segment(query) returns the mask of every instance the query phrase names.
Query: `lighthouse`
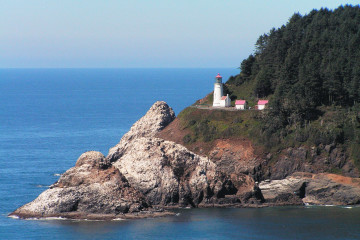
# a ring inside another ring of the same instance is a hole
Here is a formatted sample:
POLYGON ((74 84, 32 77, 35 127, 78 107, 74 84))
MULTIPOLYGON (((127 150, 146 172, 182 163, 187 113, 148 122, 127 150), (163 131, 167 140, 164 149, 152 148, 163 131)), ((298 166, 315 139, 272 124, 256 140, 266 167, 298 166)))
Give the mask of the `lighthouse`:
POLYGON ((223 92, 222 75, 221 77, 219 73, 215 78, 214 88, 213 99, 213 107, 230 107, 231 105, 231 100, 228 94, 225 96, 223 96, 223 92))
POLYGON ((214 88, 213 99, 213 107, 220 107, 220 102, 223 95, 222 77, 219 73, 215 78, 214 88))

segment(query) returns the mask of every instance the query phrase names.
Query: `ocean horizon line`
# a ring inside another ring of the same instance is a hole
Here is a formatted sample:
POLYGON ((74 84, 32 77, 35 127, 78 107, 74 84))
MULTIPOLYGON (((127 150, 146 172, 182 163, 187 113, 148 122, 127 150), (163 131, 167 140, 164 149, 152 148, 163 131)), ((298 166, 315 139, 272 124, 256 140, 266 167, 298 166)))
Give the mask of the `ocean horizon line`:
POLYGON ((50 69, 48 70, 55 69, 236 69, 239 67, 0 67, 0 70, 23 69, 27 70, 34 69, 50 69))

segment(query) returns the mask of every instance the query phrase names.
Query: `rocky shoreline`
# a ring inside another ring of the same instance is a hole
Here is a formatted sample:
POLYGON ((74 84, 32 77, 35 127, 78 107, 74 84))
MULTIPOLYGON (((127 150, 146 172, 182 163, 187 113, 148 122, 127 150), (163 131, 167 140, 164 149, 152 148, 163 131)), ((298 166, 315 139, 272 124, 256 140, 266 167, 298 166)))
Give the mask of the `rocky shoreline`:
POLYGON ((174 215, 171 209, 183 207, 258 207, 313 204, 318 205, 352 205, 360 203, 360 179, 325 173, 295 172, 280 179, 264 180, 262 172, 267 159, 259 159, 247 149, 237 146, 226 145, 226 141, 219 142, 216 149, 209 156, 201 156, 189 150, 181 144, 161 138, 160 132, 176 118, 172 109, 164 102, 156 102, 143 117, 132 126, 129 132, 125 134, 117 145, 110 149, 106 157, 101 153, 92 151, 81 154, 74 167, 62 174, 59 180, 42 193, 33 201, 19 208, 9 215, 21 218, 35 218, 58 217, 72 219, 105 220, 156 217, 174 215))

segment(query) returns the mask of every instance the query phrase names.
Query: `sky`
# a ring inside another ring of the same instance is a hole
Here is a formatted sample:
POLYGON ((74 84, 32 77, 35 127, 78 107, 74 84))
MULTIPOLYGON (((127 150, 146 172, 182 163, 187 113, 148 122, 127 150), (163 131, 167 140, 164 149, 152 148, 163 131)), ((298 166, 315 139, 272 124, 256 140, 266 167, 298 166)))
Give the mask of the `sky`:
POLYGON ((310 0, 217 0, 130 0, 97 0, 0 0, 0 68, 189 68, 238 67, 240 62, 254 52, 254 44, 259 36, 285 24, 294 13, 307 14, 313 9, 324 7, 331 9, 347 4, 356 5, 360 1, 310 0))

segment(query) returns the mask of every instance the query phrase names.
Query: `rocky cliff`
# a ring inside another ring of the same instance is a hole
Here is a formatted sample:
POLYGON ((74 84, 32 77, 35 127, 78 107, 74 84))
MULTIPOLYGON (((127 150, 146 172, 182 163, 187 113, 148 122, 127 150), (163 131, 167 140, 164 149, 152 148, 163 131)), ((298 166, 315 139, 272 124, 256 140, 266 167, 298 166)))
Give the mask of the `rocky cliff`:
POLYGON ((118 144, 110 149, 106 157, 98 152, 87 152, 81 155, 77 161, 75 166, 64 173, 57 182, 41 194, 33 201, 21 207, 10 214, 21 218, 58 217, 92 219, 134 218, 139 217, 160 216, 172 214, 162 208, 187 207, 238 206, 259 206, 301 204, 358 204, 360 200, 360 180, 331 174, 295 173, 296 167, 282 175, 277 175, 280 180, 262 181, 270 173, 265 173, 265 167, 271 157, 263 158, 256 155, 251 143, 224 139, 215 141, 214 146, 207 156, 194 153, 182 145, 173 141, 165 140, 162 136, 166 131, 165 127, 169 125, 175 118, 173 110, 164 102, 156 102, 143 117, 134 124, 128 133, 124 135, 118 144))
POLYGON ((87 152, 81 155, 77 161, 75 166, 64 173, 57 182, 52 185, 49 189, 40 194, 38 198, 14 211, 11 215, 23 218, 56 217, 60 217, 86 219, 106 219, 147 217, 168 215, 172 213, 157 208, 153 208, 150 203, 146 200, 146 196, 136 188, 132 187, 126 177, 112 164, 112 160, 116 160, 117 149, 121 149, 129 144, 135 139, 150 135, 160 130, 175 118, 175 113, 163 102, 156 102, 145 116, 135 123, 129 132, 125 134, 118 145, 111 149, 108 158, 97 152, 87 152))
POLYGON ((124 176, 115 167, 111 166, 104 169, 103 165, 105 158, 101 153, 92 151, 82 154, 77 161, 75 166, 64 173, 57 182, 50 186, 50 188, 42 193, 33 201, 21 207, 9 215, 25 218, 60 217, 78 219, 108 219, 121 218, 165 215, 169 213, 153 209, 148 205, 143 194, 132 187, 124 176))
POLYGON ((284 179, 280 180, 265 181, 260 184, 261 191, 267 203, 270 203, 278 205, 296 205, 300 204, 313 205, 349 205, 360 204, 360 179, 356 178, 346 177, 334 174, 324 173, 315 174, 302 172, 297 172, 284 179))
POLYGON ((169 207, 202 206, 212 206, 215 204, 237 204, 246 203, 250 201, 257 202, 256 197, 258 190, 253 179, 251 177, 241 173, 237 174, 229 174, 228 172, 220 170, 216 164, 207 157, 198 155, 190 151, 182 145, 155 136, 176 118, 171 108, 165 102, 157 102, 150 109, 145 116, 135 123, 128 133, 124 135, 119 144, 110 149, 107 160, 123 174, 128 180, 130 184, 144 194, 149 204, 169 207), (231 195, 231 198, 224 198, 231 195))

